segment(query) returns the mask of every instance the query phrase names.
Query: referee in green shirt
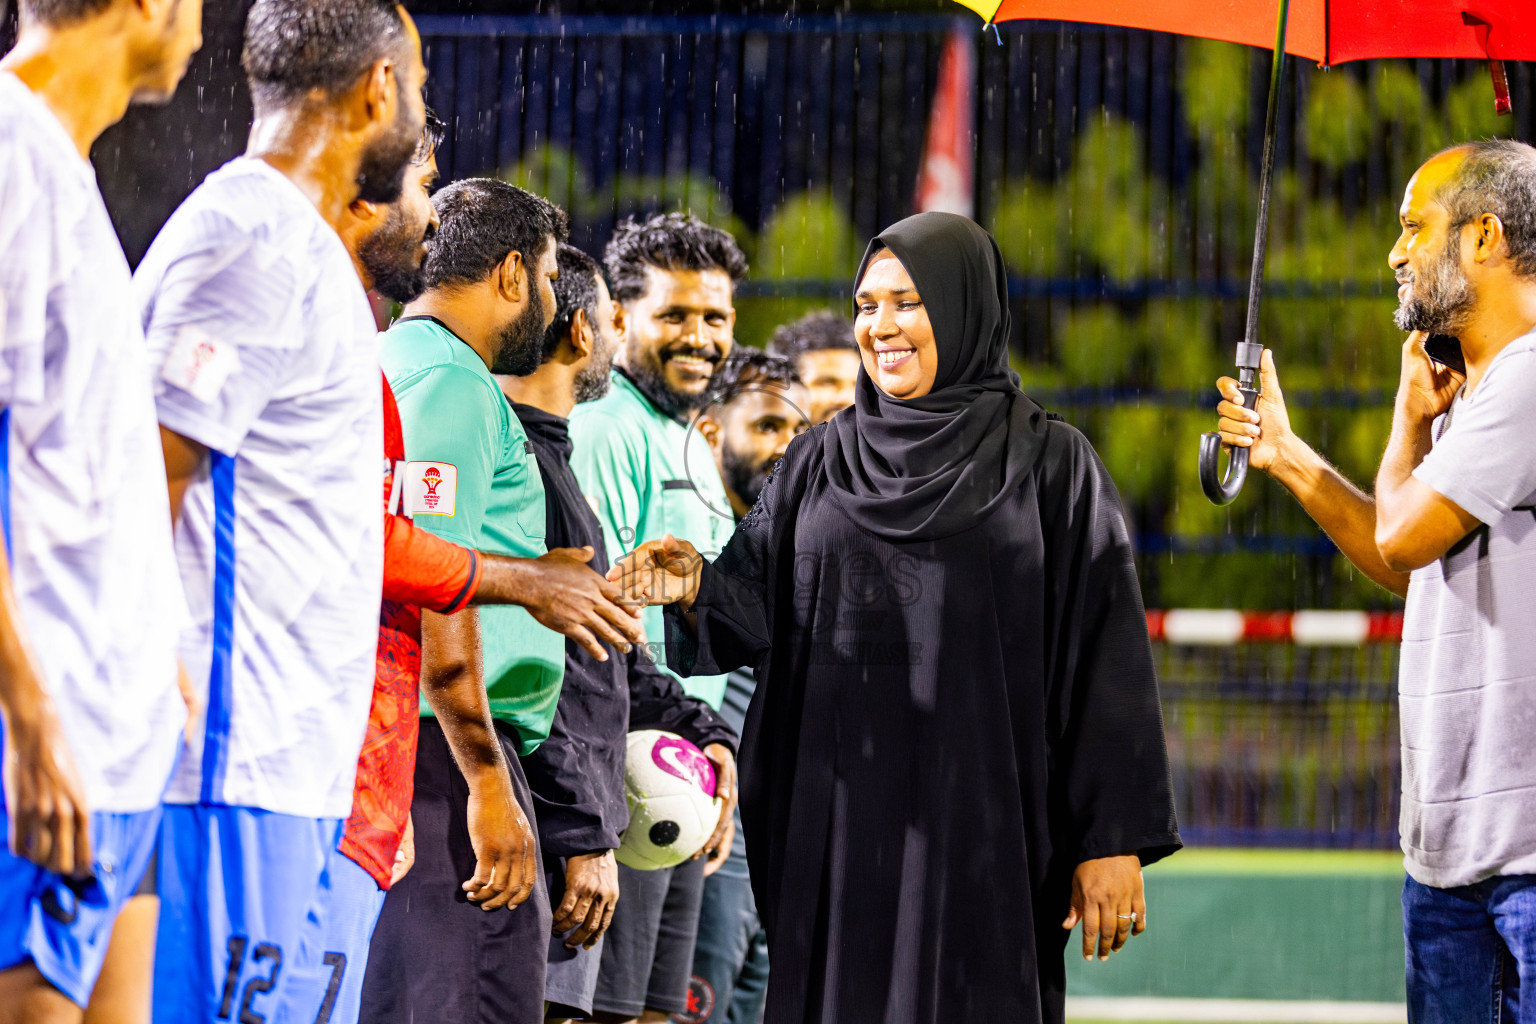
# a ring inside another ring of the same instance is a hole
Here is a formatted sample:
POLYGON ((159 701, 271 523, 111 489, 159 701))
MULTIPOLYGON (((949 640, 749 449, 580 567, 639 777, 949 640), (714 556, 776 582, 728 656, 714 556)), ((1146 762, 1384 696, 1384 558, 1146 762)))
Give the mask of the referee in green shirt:
MULTIPOLYGON (((622 315, 623 347, 608 396, 576 407, 571 417, 572 466, 603 527, 611 562, 645 541, 669 534, 685 539, 710 558, 722 550, 734 530, 734 516, 710 449, 690 423, 704 401, 712 373, 731 349, 734 324, 733 288, 747 273, 746 259, 729 233, 677 213, 621 224, 604 252, 608 283, 622 315)), ((670 1013, 685 1013, 704 876, 718 868, 729 854, 729 841, 702 859, 660 871, 637 872, 620 865, 620 896, 605 942, 594 1006, 599 1021, 665 1021, 670 1013)), ((683 678, 684 691, 718 709, 724 695, 726 676, 683 678)), ((661 608, 648 608, 644 618, 648 642, 658 662, 664 662, 661 608)))
MULTIPOLYGON (((545 965, 552 916, 533 827, 533 805, 518 756, 533 752, 549 734, 564 672, 565 638, 517 606, 464 611, 448 617, 423 616, 422 690, 454 691, 453 713, 435 719, 423 700, 412 806, 417 856, 412 870, 390 889, 371 946, 363 1003, 369 1020, 490 1019, 529 1024, 543 1020, 545 965), (485 913, 505 906, 522 883, 532 894, 514 913, 485 913)), ((427 288, 382 340, 379 359, 398 403, 406 453, 403 505, 418 525, 448 540, 486 552, 529 558, 546 555, 543 481, 525 434, 491 373, 523 375, 538 367, 546 328, 553 316, 557 240, 566 237, 566 215, 546 201, 498 180, 480 178, 455 182, 432 198, 441 223, 425 264, 427 288)), ((581 552, 553 552, 581 573, 581 552)), ((609 606, 610 623, 627 614, 609 606)))

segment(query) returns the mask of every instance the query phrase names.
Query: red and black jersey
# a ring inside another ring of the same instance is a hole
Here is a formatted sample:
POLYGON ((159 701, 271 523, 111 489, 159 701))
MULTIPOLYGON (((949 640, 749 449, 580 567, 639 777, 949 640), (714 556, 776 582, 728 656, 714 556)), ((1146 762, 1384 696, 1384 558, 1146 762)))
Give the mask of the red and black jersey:
POLYGON ((420 529, 402 512, 400 467, 405 456, 401 423, 392 391, 384 379, 384 479, 385 544, 384 577, 374 689, 365 739, 359 758, 352 809, 339 848, 372 875, 382 889, 388 889, 394 859, 408 819, 412 799, 419 712, 420 638, 420 609, 424 607, 447 614, 463 609, 474 595, 480 580, 479 554, 420 529))

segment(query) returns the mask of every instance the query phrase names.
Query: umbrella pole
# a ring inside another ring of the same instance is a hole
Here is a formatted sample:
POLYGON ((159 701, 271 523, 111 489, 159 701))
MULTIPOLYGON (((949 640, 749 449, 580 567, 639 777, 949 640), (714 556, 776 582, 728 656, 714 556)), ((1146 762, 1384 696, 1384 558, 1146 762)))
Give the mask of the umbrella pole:
MULTIPOLYGON (((1289 0, 1278 0, 1276 36, 1270 75, 1261 166, 1259 202, 1243 342, 1237 346, 1236 357, 1241 403, 1245 408, 1254 408, 1258 399, 1257 378, 1263 347, 1259 339, 1259 318, 1267 250, 1267 239, 1273 184, 1277 127, 1285 53, 1289 0)), ((1224 478, 1219 474, 1218 461, 1221 445, 1219 432, 1202 434, 1199 463, 1202 486, 1207 498, 1220 507, 1234 501, 1244 484, 1248 467, 1249 449, 1239 447, 1230 449, 1227 474, 1224 478)))

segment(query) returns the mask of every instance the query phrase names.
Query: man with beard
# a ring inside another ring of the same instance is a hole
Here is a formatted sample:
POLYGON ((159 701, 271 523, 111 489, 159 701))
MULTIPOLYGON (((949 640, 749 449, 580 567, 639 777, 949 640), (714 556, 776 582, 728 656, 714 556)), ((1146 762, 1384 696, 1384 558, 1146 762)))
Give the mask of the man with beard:
MULTIPOLYGON (((377 506, 381 405, 372 315, 338 232, 353 199, 395 200, 424 123, 419 37, 404 10, 383 0, 256 0, 247 18, 243 57, 255 113, 246 154, 210 175, 170 218, 134 276, 134 290, 151 357, 180 570, 193 620, 180 648, 189 675, 207 680, 207 708, 166 794, 159 869, 162 902, 154 987, 156 1020, 182 1021, 246 1015, 313 1019, 328 1003, 286 959, 322 940, 334 912, 328 865, 348 813, 372 681, 381 577, 382 525, 377 506)), ((339 984, 346 966, 339 957, 326 968, 339 984)))
MULTIPOLYGON (((679 213, 621 224, 605 250, 605 265, 624 319, 625 343, 606 398, 576 407, 571 417, 572 465, 584 491, 598 513, 611 562, 643 542, 669 535, 690 540, 701 551, 720 551, 735 525, 717 469, 688 423, 702 404, 713 370, 732 348, 733 288, 746 274, 746 261, 730 234, 679 213)), ((719 867, 730 850, 729 828, 706 846, 707 857, 653 872, 619 868, 621 900, 606 940, 595 1003, 598 1020, 661 1022, 684 1010, 704 874, 719 867)), ((718 709, 725 689, 725 675, 683 679, 683 690, 718 709)), ((661 609, 647 608, 643 617, 653 659, 664 663, 661 609)))
MULTIPOLYGON (((541 623, 561 631, 594 655, 603 651, 591 634, 611 626, 597 609, 608 605, 609 616, 627 619, 626 640, 639 640, 639 622, 610 603, 616 589, 583 563, 556 552, 532 560, 489 554, 456 545, 418 527, 403 511, 404 447, 399 414, 387 381, 381 375, 384 403, 384 575, 376 676, 367 732, 359 760, 352 807, 333 866, 332 893, 349 904, 349 913, 332 916, 337 927, 320 947, 298 951, 296 967, 324 966, 324 955, 342 952, 350 967, 336 990, 330 1019, 336 1023, 357 1020, 369 940, 388 888, 409 870, 415 858, 410 821, 418 728, 421 610, 450 615, 469 605, 520 603, 541 623)), ((428 194, 437 177, 435 149, 444 127, 429 109, 426 127, 397 202, 385 205, 355 201, 341 233, 364 285, 401 304, 414 300, 424 288, 426 246, 439 224, 428 194)), ((466 675, 457 680, 458 691, 433 691, 433 706, 446 716, 470 705, 481 682, 466 675)), ((495 819, 488 826, 472 825, 471 831, 489 835, 495 819)), ((311 971, 311 976, 328 982, 330 970, 311 971)), ((477 752, 465 749, 454 756, 471 761, 477 752)), ((521 842, 514 832, 501 841, 507 844, 521 842)))
POLYGON ((1400 212, 1402 231, 1388 258, 1400 284, 1396 324, 1410 334, 1404 345, 1392 429, 1371 496, 1360 491, 1292 432, 1272 356, 1263 353, 1261 396, 1254 411, 1235 404, 1237 385, 1221 379, 1220 428, 1224 442, 1249 448, 1251 465, 1266 471, 1290 491, 1359 569, 1406 601, 1399 683, 1403 750, 1402 843, 1408 877, 1403 892, 1409 1018, 1420 1023, 1530 1018, 1519 989, 1536 974, 1536 822, 1530 803, 1536 775, 1529 725, 1536 717, 1536 635, 1527 626, 1536 614, 1536 447, 1530 443, 1530 411, 1536 402, 1536 149, 1515 141, 1492 141, 1454 147, 1429 160, 1410 180, 1400 212))
POLYGON ((177 645, 185 608, 176 568, 144 339, 131 309, 130 271, 87 157, 96 139, 134 103, 164 102, 172 95, 200 41, 202 0, 21 0, 18 39, 0 65, 0 449, 8 453, 0 491, 5 551, 0 553, 0 707, 5 765, 0 821, 0 1022, 56 1024, 85 1020, 140 1021, 148 1015, 157 907, 152 895, 129 899, 149 873, 161 813, 160 798, 177 756, 187 710, 178 692, 177 645))
MULTIPOLYGON (((737 520, 750 512, 792 439, 811 426, 805 410, 816 405, 815 393, 803 383, 794 363, 784 356, 736 347, 715 372, 698 426, 716 461, 737 520)), ((673 1019, 683 1024, 757 1024, 763 1014, 768 980, 768 946, 751 885, 739 808, 735 813, 735 832, 726 863, 705 881, 686 1011, 673 1019)), ((729 672, 721 713, 740 734, 757 683, 753 671, 744 668, 729 672)), ((851 323, 832 314, 814 314, 788 327, 812 326, 790 336, 797 339, 833 337, 832 325, 840 320, 851 336, 851 323)), ((810 355, 839 349, 805 349, 810 355)), ((774 336, 776 343, 785 336, 783 327, 774 336)))
POLYGON ((721 475, 734 516, 738 520, 749 512, 791 439, 811 426, 807 410, 812 403, 812 395, 789 358, 753 349, 736 348, 712 377, 707 403, 698 420, 697 428, 708 444, 721 475))
POLYGON ((810 404, 806 410, 813 426, 825 421, 854 402, 856 380, 861 363, 852 323, 846 316, 827 310, 810 313, 797 320, 776 328, 768 345, 769 352, 789 359, 808 390, 810 404))
MULTIPOLYGON (((639 649, 602 663, 576 644, 567 643, 565 677, 549 739, 523 762, 535 800, 551 902, 557 906, 549 949, 546 992, 549 1019, 586 1018, 592 1011, 603 940, 620 893, 614 853, 629 819, 624 791, 625 741, 630 728, 655 728, 677 733, 699 746, 715 765, 725 793, 733 793, 735 735, 703 701, 686 696, 675 678, 657 668, 639 649)), ((623 322, 594 261, 572 246, 559 247, 555 319, 545 335, 542 365, 529 376, 498 378, 530 440, 545 485, 547 542, 594 549, 593 568, 604 573, 608 566, 602 530, 571 469, 568 419, 575 405, 601 398, 606 392, 623 322)))
MULTIPOLYGON (((547 737, 563 673, 564 642, 521 607, 422 614, 422 706, 411 814, 415 832, 415 866, 389 889, 372 943, 363 994, 363 1020, 382 1021, 494 1019, 526 1024, 543 1019, 544 958, 550 919, 527 786, 518 760, 547 737), (519 841, 506 845, 501 837, 515 831, 519 841)), ((439 225, 425 264, 425 291, 382 340, 381 361, 398 402, 406 456, 403 477, 404 509, 418 525, 462 547, 526 559, 544 555, 544 491, 525 438, 491 373, 528 373, 538 365, 543 336, 554 309, 555 246, 566 230, 565 214, 538 197, 498 180, 481 178, 454 183, 433 197, 439 225)), ((605 639, 625 646, 617 628, 628 614, 616 608, 605 639)), ((591 558, 591 551, 556 552, 577 563, 591 558)))

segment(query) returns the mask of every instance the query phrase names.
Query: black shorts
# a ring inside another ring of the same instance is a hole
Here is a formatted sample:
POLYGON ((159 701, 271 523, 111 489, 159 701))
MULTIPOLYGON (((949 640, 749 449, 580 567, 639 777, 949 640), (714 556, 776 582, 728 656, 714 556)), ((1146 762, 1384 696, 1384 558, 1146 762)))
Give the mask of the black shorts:
POLYGON ((620 895, 610 927, 604 938, 602 957, 593 1010, 609 1019, 629 1020, 649 1009, 671 1014, 685 1012, 702 899, 704 858, 659 871, 638 871, 619 865, 620 895))
MULTIPOLYGON (((546 975, 546 1001, 549 1005, 548 1017, 586 1020, 592 1013, 594 996, 605 937, 600 937, 592 949, 577 948, 573 950, 565 947, 567 935, 552 935, 550 939, 546 975)), ((564 900, 566 881, 564 858, 545 856, 545 876, 551 907, 558 908, 564 900)))
MULTIPOLYGON (((465 822, 468 788, 436 719, 422 718, 412 806, 416 860, 410 872, 390 889, 373 935, 363 987, 361 1020, 376 1024, 396 1022, 496 1020, 508 1024, 542 1024, 546 962, 552 919, 543 872, 539 871, 535 892, 517 909, 486 912, 468 900, 460 885, 474 874, 475 858, 465 822)), ((511 726, 495 723, 510 768, 517 800, 532 823, 533 804, 517 754, 516 738, 511 726)))

